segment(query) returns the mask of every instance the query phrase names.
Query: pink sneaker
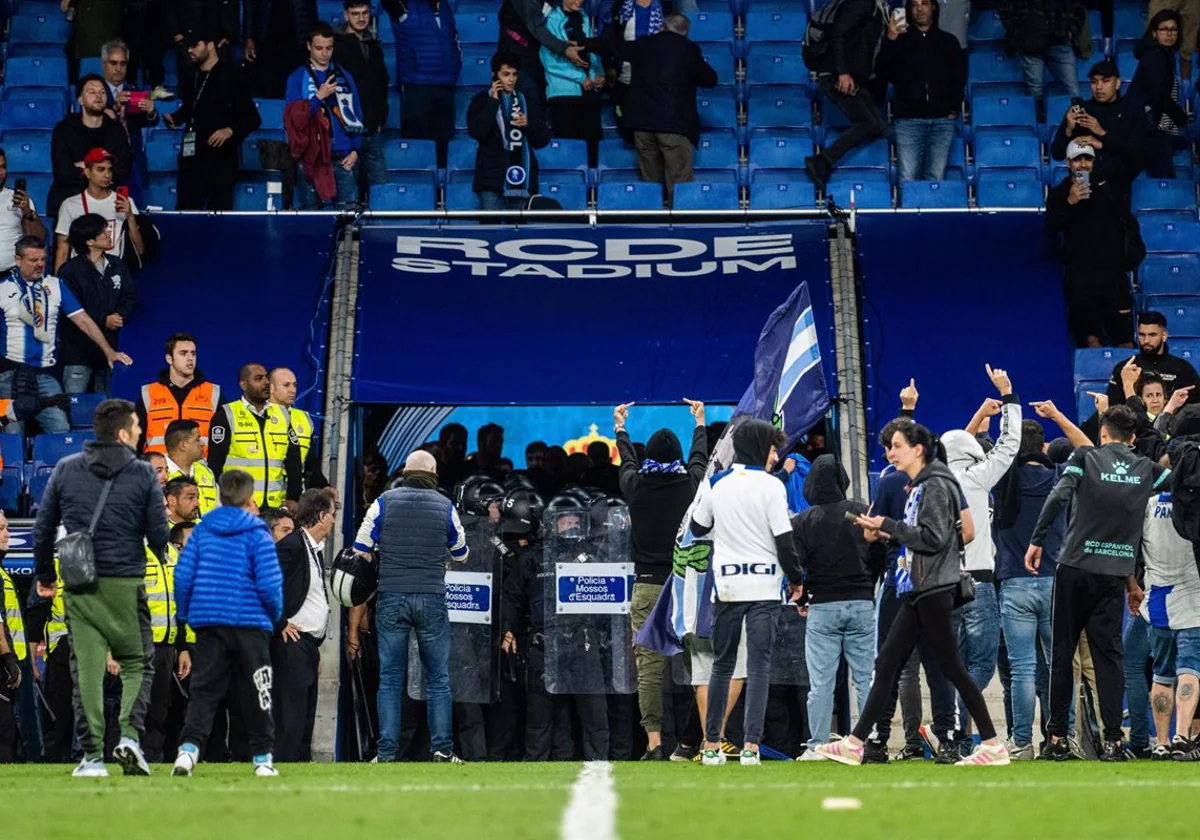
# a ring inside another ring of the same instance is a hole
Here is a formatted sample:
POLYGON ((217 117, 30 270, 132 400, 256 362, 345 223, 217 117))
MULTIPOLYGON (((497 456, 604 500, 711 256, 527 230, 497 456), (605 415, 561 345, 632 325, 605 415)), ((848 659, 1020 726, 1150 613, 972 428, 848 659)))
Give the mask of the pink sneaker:
POLYGON ((847 737, 828 744, 816 746, 815 752, 827 759, 851 766, 859 766, 863 763, 864 746, 854 746, 847 737))
POLYGON ((969 756, 957 762, 957 766, 1002 766, 1010 764, 1010 758, 1007 748, 1002 744, 995 745, 979 744, 969 756))

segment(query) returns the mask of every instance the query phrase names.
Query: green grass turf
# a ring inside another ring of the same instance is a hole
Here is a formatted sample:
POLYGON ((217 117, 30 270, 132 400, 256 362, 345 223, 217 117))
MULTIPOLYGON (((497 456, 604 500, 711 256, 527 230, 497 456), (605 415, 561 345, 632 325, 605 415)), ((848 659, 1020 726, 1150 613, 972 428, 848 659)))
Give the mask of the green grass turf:
MULTIPOLYGON (((818 836, 841 840, 864 838, 1067 838, 1133 836, 1141 832, 1138 814, 1153 813, 1155 836, 1192 836, 1200 795, 1200 765, 1140 762, 1120 765, 1023 763, 1006 768, 958 768, 919 763, 853 769, 821 763, 790 764, 771 762, 757 768, 632 763, 615 766, 620 840, 709 837, 818 836), (826 797, 854 797, 863 803, 858 811, 824 811, 821 806, 826 797), (1153 802, 1176 802, 1180 807, 1151 808, 1153 802)), ((0 836, 5 840, 204 838, 210 840, 394 837, 437 840, 557 837, 579 764, 446 765, 353 765, 282 766, 279 779, 256 779, 248 765, 202 765, 193 779, 173 779, 164 765, 149 779, 114 777, 104 780, 72 779, 64 766, 0 766, 0 836)))

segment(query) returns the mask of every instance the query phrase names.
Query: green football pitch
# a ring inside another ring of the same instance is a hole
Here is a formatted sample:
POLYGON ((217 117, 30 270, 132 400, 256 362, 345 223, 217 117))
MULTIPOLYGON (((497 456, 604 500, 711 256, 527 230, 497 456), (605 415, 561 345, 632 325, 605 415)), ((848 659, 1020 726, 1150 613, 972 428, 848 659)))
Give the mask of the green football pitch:
POLYGON ((167 766, 156 766, 151 779, 114 776, 108 779, 72 779, 67 768, 55 766, 0 767, 0 838, 7 840, 197 838, 211 840, 391 837, 486 840, 493 838, 567 838, 571 840, 635 840, 639 838, 817 836, 843 840, 862 838, 1066 838, 1140 836, 1152 823, 1155 836, 1191 836, 1195 830, 1200 789, 1200 765, 1168 763, 1024 763, 1003 768, 944 767, 921 763, 853 768, 827 764, 771 762, 757 768, 635 763, 588 767, 581 764, 443 765, 284 765, 278 779, 255 778, 248 765, 201 765, 193 779, 172 779, 167 766), (854 810, 830 810, 830 800, 850 800, 854 810))

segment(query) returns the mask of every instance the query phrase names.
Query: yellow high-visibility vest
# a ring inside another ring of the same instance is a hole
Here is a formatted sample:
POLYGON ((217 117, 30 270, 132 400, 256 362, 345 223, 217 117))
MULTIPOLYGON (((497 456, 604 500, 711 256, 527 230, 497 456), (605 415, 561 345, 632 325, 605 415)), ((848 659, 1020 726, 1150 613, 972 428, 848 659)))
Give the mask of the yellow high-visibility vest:
POLYGON ((64 590, 59 572, 59 562, 57 556, 55 560, 56 580, 56 592, 51 604, 50 615, 45 626, 44 636, 47 643, 47 655, 53 652, 60 641, 68 636, 69 632, 66 622, 63 592, 64 590))
POLYGON ((268 403, 265 424, 261 425, 242 400, 224 405, 231 437, 228 455, 225 462, 225 469, 243 469, 255 479, 255 495, 260 506, 280 507, 285 503, 287 491, 286 459, 290 436, 290 422, 280 405, 268 403))
POLYGON ((5 622, 12 647, 12 651, 19 660, 25 660, 27 656, 27 643, 23 617, 18 594, 16 588, 7 572, 0 568, 0 580, 3 590, 3 606, 5 622))
MULTIPOLYGON (((200 461, 193 464, 191 478, 197 483, 199 494, 199 508, 201 517, 218 507, 218 491, 214 474, 204 461, 200 461)), ((181 470, 176 469, 169 472, 168 481, 185 475, 181 470)))
POLYGON ((153 639, 156 644, 165 643, 174 644, 177 632, 176 606, 174 597, 173 574, 173 563, 162 562, 147 545, 145 551, 147 562, 144 584, 150 612, 153 639))

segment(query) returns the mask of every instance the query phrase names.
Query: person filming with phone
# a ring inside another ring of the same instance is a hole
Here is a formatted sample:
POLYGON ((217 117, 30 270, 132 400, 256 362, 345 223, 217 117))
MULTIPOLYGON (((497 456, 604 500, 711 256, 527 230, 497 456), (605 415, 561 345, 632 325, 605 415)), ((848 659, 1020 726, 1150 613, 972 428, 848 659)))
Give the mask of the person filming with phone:
POLYGON ((1076 344, 1081 347, 1129 346, 1133 336, 1132 315, 1133 302, 1126 273, 1128 266, 1127 241, 1128 226, 1137 224, 1109 180, 1095 177, 1096 149, 1079 141, 1072 141, 1065 150, 1070 174, 1050 191, 1046 201, 1045 230, 1048 236, 1062 234, 1062 256, 1065 272, 1065 289, 1070 327, 1076 344))
POLYGON ((17 178, 10 188, 7 182, 8 166, 6 153, 0 147, 0 272, 8 272, 15 264, 15 243, 23 236, 33 236, 41 239, 45 238, 45 229, 33 200, 28 193, 25 178, 17 178))
POLYGON ((72 249, 69 242, 71 223, 82 215, 93 213, 102 216, 108 224, 112 244, 107 252, 113 256, 124 259, 127 238, 139 256, 144 250, 142 238, 137 224, 128 224, 129 217, 140 212, 131 198, 127 187, 113 188, 113 176, 116 156, 104 148, 92 148, 83 159, 87 185, 83 192, 65 199, 59 209, 55 231, 56 239, 54 266, 56 271, 72 256, 78 255, 72 249))

